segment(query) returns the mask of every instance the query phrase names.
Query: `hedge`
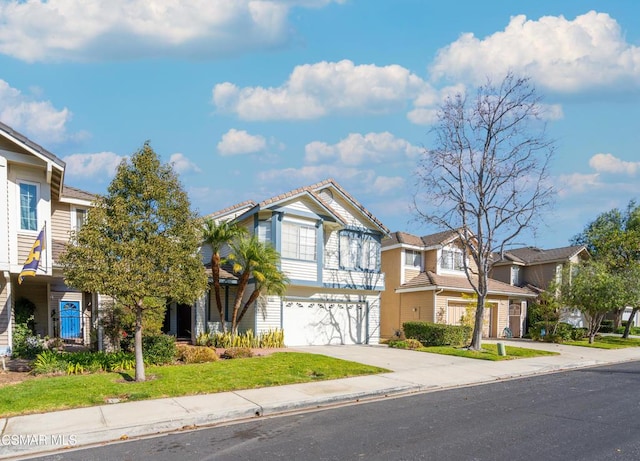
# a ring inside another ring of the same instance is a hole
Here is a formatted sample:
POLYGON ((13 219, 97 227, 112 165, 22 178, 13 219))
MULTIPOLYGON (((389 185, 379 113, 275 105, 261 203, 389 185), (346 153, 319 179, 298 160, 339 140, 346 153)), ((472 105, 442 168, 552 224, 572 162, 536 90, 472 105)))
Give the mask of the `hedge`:
POLYGON ((467 325, 454 325, 438 324, 426 322, 413 322, 404 322, 403 327, 404 333, 407 338, 415 339, 419 341, 425 346, 464 346, 468 344, 471 338, 472 328, 467 325))

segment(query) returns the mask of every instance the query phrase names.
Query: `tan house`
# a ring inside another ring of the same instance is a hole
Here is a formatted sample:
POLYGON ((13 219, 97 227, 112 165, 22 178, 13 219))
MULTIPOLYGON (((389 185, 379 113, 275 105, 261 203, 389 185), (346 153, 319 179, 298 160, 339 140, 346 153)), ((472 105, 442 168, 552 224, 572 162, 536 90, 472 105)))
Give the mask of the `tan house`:
POLYGON ((0 354, 7 354, 11 351, 15 303, 27 300, 35 305, 35 330, 41 336, 58 337, 80 343, 89 344, 92 313, 97 307, 97 295, 79 292, 65 285, 58 258, 68 239, 70 231, 82 224, 94 197, 89 193, 64 185, 65 163, 50 152, 4 124, 0 123, 0 344, 0 354), (27 260, 39 259, 39 264, 34 276, 24 276, 22 283, 18 283, 20 274, 27 260))
MULTIPOLYGON (((471 265, 473 260, 464 254, 455 231, 446 231, 420 237, 402 232, 395 232, 382 242, 382 270, 386 275, 386 288, 381 298, 381 338, 391 338, 399 332, 404 322, 417 320, 436 323, 459 324, 463 315, 475 305, 474 291, 464 271, 463 258, 471 265)), ((535 298, 535 293, 528 289, 515 286, 490 278, 484 321, 484 337, 500 337, 508 326, 515 337, 524 335, 524 322, 526 315, 526 300, 535 298)))
MULTIPOLYGON (((527 247, 512 249, 506 252, 494 264, 491 276, 495 279, 519 287, 527 287, 538 293, 543 290, 547 289, 552 281, 562 283, 562 277, 571 276, 570 268, 590 258, 590 254, 585 246, 579 245, 544 250, 536 247, 527 247)), ((579 311, 572 309, 564 309, 562 320, 577 326, 583 326, 584 321, 579 311)))

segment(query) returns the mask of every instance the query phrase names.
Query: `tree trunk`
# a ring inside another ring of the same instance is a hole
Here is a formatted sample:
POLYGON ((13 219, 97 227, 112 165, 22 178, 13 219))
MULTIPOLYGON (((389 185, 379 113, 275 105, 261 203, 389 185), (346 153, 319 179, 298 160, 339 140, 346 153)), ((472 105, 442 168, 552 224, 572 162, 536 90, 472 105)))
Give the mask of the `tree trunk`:
POLYGON ((238 315, 238 311, 240 307, 242 300, 250 275, 249 270, 245 270, 241 275, 238 281, 236 293, 236 297, 232 313, 232 333, 237 334, 238 315))
POLYGON ((259 291, 261 290, 256 288, 252 293, 240 312, 237 319, 237 323, 240 323, 243 317, 251 304, 256 301, 259 296, 261 291, 259 291))
POLYGON ((619 328, 621 327, 622 315, 625 308, 624 307, 620 309, 616 309, 614 312, 614 317, 613 330, 614 332, 619 328))
POLYGON ((480 350, 482 346, 483 319, 484 311, 484 297, 479 296, 476 311, 474 326, 471 343, 469 348, 473 350, 480 350))
POLYGON ((143 310, 140 301, 135 309, 136 318, 135 323, 135 334, 134 338, 135 358, 135 382, 142 382, 146 380, 143 356, 142 343, 142 316, 143 310))
POLYGON ((640 311, 640 307, 633 307, 632 311, 625 327, 624 334, 623 332, 622 338, 628 338, 630 333, 631 326, 635 317, 635 316, 639 309, 640 311))
POLYGON ((222 305, 221 297, 220 284, 220 256, 218 253, 214 253, 211 260, 212 276, 213 281, 216 304, 220 319, 223 331, 223 333, 227 333, 226 326, 226 321, 224 313, 224 309, 222 305))

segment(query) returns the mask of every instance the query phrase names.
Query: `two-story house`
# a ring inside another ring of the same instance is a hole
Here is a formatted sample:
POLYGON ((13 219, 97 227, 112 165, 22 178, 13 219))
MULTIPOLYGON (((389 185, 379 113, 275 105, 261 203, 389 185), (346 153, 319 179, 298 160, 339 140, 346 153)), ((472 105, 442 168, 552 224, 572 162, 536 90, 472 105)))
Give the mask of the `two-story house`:
MULTIPOLYGON (((380 296, 385 286, 384 274, 380 271, 380 248, 382 238, 389 233, 387 228, 334 180, 330 179, 257 202, 250 200, 209 215, 216 221, 234 221, 248 228, 252 234, 273 245, 281 255, 281 269, 290 281, 285 296, 266 296, 258 300, 245 315, 239 326, 240 331, 251 329, 257 333, 279 328, 284 329, 285 345, 354 344, 376 344, 379 339, 380 296)), ((202 331, 207 325, 220 321, 212 290, 206 302, 196 306, 192 323, 196 331, 202 331)), ((233 274, 225 273, 222 281, 224 310, 227 320, 234 301, 235 285, 233 274)), ((203 250, 203 262, 209 262, 211 251, 203 250)))
MULTIPOLYGON (((382 269, 386 276, 387 288, 381 298, 381 337, 392 338, 400 332, 403 323, 409 321, 425 321, 435 323, 460 324, 461 318, 475 311, 475 293, 464 271, 464 258, 468 267, 473 267, 473 259, 464 253, 455 231, 447 231, 420 237, 402 232, 395 232, 382 242, 382 269)), ((523 325, 526 314, 526 300, 535 298, 535 294, 528 289, 515 286, 490 278, 483 321, 485 337, 500 337, 505 328, 509 327, 513 335, 519 337, 524 333, 523 325)))
POLYGON ((89 344, 92 313, 97 307, 97 295, 75 291, 65 285, 62 272, 57 260, 69 237, 70 231, 81 225, 95 196, 64 184, 65 163, 50 152, 4 124, 0 123, 0 353, 7 354, 11 350, 15 303, 27 301, 36 307, 34 317, 36 332, 42 336, 60 337, 64 339, 85 344, 89 344), (19 276, 26 262, 26 260, 41 259, 34 276, 25 276, 19 284, 19 276), (31 254, 37 240, 36 252, 31 254))
MULTIPOLYGON (((539 292, 548 288, 551 282, 561 283, 563 277, 571 276, 571 268, 590 258, 589 252, 585 246, 579 245, 544 250, 536 247, 526 247, 511 249, 505 252, 502 257, 496 256, 497 260, 493 265, 492 277, 514 286, 523 287, 528 287, 534 291, 539 292)), ((568 308, 563 311, 561 320, 580 327, 585 325, 580 311, 568 308)))

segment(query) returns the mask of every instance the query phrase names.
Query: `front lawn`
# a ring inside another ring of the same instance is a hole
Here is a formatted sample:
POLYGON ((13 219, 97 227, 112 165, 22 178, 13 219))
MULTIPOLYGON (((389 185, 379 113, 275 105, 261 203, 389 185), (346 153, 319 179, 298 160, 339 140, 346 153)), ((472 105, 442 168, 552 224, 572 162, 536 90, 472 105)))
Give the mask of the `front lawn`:
POLYGON ((198 364, 161 366, 146 368, 147 381, 139 383, 133 381, 134 371, 127 372, 47 377, 37 377, 21 383, 0 388, 0 417, 105 404, 109 398, 130 401, 220 392, 341 378, 385 372, 389 370, 315 354, 284 352, 262 357, 227 360, 198 364))
POLYGON ((578 346, 599 348, 604 349, 617 349, 631 347, 636 347, 640 346, 640 338, 624 338, 616 336, 596 336, 594 344, 589 344, 588 338, 572 341, 566 341, 562 343, 564 344, 578 346))
POLYGON ((497 344, 482 344, 482 351, 475 351, 464 348, 458 348, 451 346, 438 346, 424 347, 417 349, 419 351, 477 359, 494 361, 518 359, 519 358, 528 358, 542 356, 560 355, 555 352, 509 346, 505 346, 507 356, 502 356, 498 355, 497 344))

